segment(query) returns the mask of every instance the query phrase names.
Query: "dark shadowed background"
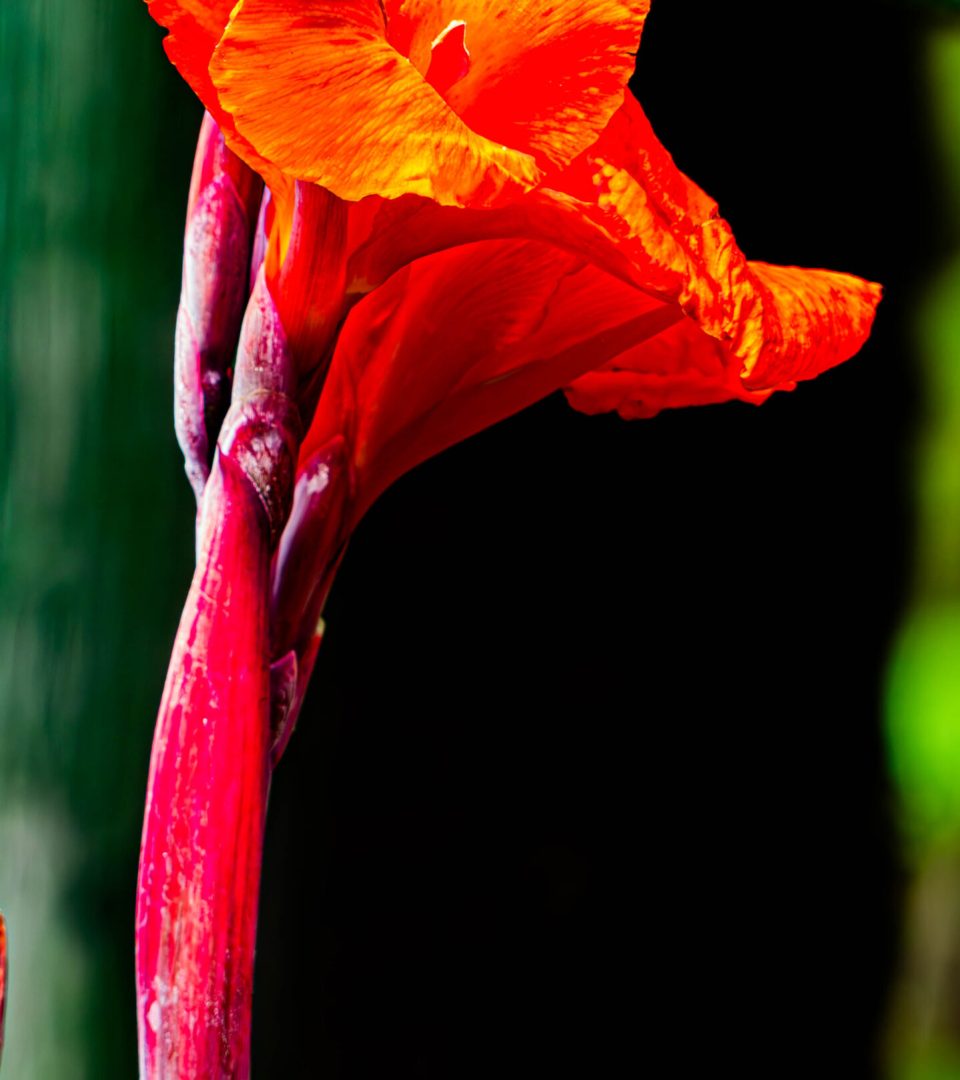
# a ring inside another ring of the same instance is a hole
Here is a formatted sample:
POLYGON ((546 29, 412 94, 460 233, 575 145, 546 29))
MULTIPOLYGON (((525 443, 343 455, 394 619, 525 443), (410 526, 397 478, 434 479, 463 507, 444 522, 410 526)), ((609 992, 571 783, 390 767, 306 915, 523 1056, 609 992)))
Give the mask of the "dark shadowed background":
MULTIPOLYGON (((641 423, 575 414, 559 395, 424 465, 392 488, 360 526, 328 605, 328 633, 305 710, 271 792, 255 997, 254 1068, 257 1077, 386 1078, 696 1076, 730 1065, 739 1077, 960 1077, 956 1046, 940 1031, 938 1067, 905 1063, 917 1034, 895 991, 904 962, 913 856, 905 854, 884 742, 884 668, 912 590, 912 519, 924 385, 916 325, 925 285, 952 248, 956 223, 933 115, 929 42, 958 28, 917 5, 829 0, 790 5, 654 0, 633 87, 677 163, 715 197, 751 258, 845 270, 882 282, 887 290, 872 340, 856 360, 758 408, 740 404, 669 413, 641 423)), ((151 730, 192 558, 192 505, 172 434, 171 360, 185 197, 201 109, 164 58, 159 31, 136 0, 4 0, 0 8, 0 448, 0 902, 11 927, 11 993, 5 1066, 12 1080, 131 1077, 135 1070, 132 921, 137 852, 151 730)))

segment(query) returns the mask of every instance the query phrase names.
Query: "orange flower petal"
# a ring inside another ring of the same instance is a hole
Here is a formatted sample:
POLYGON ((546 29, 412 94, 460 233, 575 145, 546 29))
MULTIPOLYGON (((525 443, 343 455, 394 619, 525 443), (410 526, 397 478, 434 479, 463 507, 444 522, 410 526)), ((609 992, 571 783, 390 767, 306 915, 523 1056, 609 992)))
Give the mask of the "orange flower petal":
POLYGON ((383 12, 377 0, 245 0, 237 10, 211 60, 210 71, 222 105, 233 115, 237 129, 263 156, 296 178, 318 183, 345 199, 358 200, 371 193, 390 198, 409 193, 424 195, 445 204, 488 203, 506 188, 530 189, 540 174, 531 157, 494 143, 470 130, 436 91, 386 40, 383 12))
POLYGON ((729 224, 717 215, 716 204, 680 172, 657 139, 637 102, 630 96, 597 142, 566 171, 547 179, 559 189, 555 197, 594 223, 632 264, 638 284, 676 302, 710 336, 718 340, 751 388, 762 389, 813 375, 852 355, 865 339, 881 292, 878 286, 844 274, 769 267, 747 261, 737 245, 729 224))
POLYGON ((775 388, 788 381, 809 379, 853 356, 867 340, 882 291, 880 286, 850 275, 827 271, 775 266, 751 261, 748 265, 754 280, 754 286, 762 296, 765 319, 763 343, 755 352, 756 362, 743 371, 744 385, 752 389, 775 388))
POLYGON ((594 141, 621 102, 631 74, 650 0, 554 0, 522 3, 506 0, 387 0, 388 38, 425 75, 431 59, 431 45, 453 21, 465 22, 465 45, 469 55, 468 71, 444 90, 445 98, 471 129, 497 142, 529 153, 544 164, 565 165, 594 141))
POLYGON ((424 258, 393 277, 358 305, 344 325, 312 426, 301 452, 301 462, 327 440, 342 433, 354 452, 358 517, 381 490, 419 461, 521 409, 681 319, 680 310, 635 290, 574 256, 538 242, 490 241, 464 246, 424 258))
POLYGON ((705 334, 692 319, 685 318, 654 338, 631 349, 595 370, 579 377, 565 391, 569 403, 578 411, 593 414, 616 410, 625 420, 652 417, 665 408, 718 403, 740 398, 760 404, 770 394, 746 390, 739 376, 736 363, 732 365, 719 342, 705 334))
POLYGON ((603 229, 586 217, 573 199, 564 204, 555 192, 546 197, 534 192, 522 201, 480 211, 439 206, 430 200, 411 195, 395 200, 368 199, 350 206, 350 233, 347 245, 349 253, 346 281, 347 296, 358 299, 382 283, 392 274, 418 258, 460 245, 488 239, 521 239, 539 240, 581 257, 614 276, 642 288, 646 281, 603 229))
POLYGON ((367 238, 355 248, 348 278, 359 288, 364 273, 383 274, 391 235, 416 235, 422 245, 461 242, 463 246, 423 257, 394 275, 359 304, 345 324, 304 453, 340 433, 353 446, 361 512, 388 483, 426 457, 566 385, 572 405, 590 413, 616 408, 625 417, 650 416, 665 407, 740 399, 758 402, 853 355, 867 338, 880 288, 849 275, 747 263, 724 222, 712 216, 712 202, 672 167, 665 153, 659 169, 639 172, 646 186, 629 176, 629 199, 596 207, 606 225, 564 232, 557 214, 585 214, 553 194, 530 215, 527 206, 482 213, 447 211, 415 200, 399 201, 354 223, 367 238), (552 222, 557 239, 574 237, 572 253, 543 242, 497 240, 469 243, 471 236, 510 227, 546 238, 552 222), (610 254, 633 256, 624 274, 610 254), (622 229, 622 241, 614 243, 610 229, 622 229), (630 236, 629 223, 644 227, 630 236))
POLYGON ((686 319, 661 334, 574 381, 565 393, 572 407, 590 414, 615 410, 626 419, 649 417, 668 407, 709 404, 738 399, 760 404, 775 390, 793 390, 797 381, 813 377, 857 353, 868 336, 879 295, 879 287, 847 275, 750 263, 749 268, 763 303, 765 340, 758 354, 761 363, 745 375, 738 358, 717 339, 706 334, 694 319, 686 319))
MULTIPOLYGON (((566 169, 548 174, 543 185, 517 203, 482 211, 450 209, 416 197, 387 201, 371 199, 352 207, 347 291, 361 296, 411 260, 457 244, 486 239, 524 238, 542 240, 579 255, 609 273, 659 297, 680 304, 704 329, 737 353, 745 370, 771 362, 778 348, 794 348, 764 321, 763 302, 771 303, 760 263, 747 263, 727 223, 719 217, 716 203, 678 169, 657 139, 636 100, 629 96, 595 145, 566 169)), ((840 274, 841 291, 857 287, 856 280, 840 274)), ((876 303, 878 287, 863 285, 865 298, 876 303)), ((784 289, 803 279, 783 280, 784 289)))

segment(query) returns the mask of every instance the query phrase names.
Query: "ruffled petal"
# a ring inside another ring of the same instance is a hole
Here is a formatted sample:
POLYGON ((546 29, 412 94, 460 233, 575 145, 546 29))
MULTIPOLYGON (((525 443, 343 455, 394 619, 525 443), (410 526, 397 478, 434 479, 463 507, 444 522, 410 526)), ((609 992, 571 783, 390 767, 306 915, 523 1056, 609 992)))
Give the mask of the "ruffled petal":
POLYGON ((882 291, 881 286, 850 275, 828 271, 776 266, 751 261, 748 265, 755 287, 762 297, 765 320, 763 342, 754 354, 757 360, 743 371, 744 385, 752 389, 776 388, 786 382, 811 378, 853 356, 863 345, 869 335, 882 291))
POLYGON ((866 339, 881 287, 849 275, 749 263, 737 245, 729 224, 718 215, 715 203, 679 171, 652 131, 638 103, 630 96, 597 142, 567 169, 546 179, 560 204, 593 222, 631 263, 637 283, 678 304, 707 335, 719 341, 751 389, 773 388, 799 378, 808 378, 852 355, 866 339))
MULTIPOLYGON (((594 414, 615 410, 625 419, 649 418, 668 407, 712 404, 737 399, 761 403, 772 392, 753 392, 746 389, 737 370, 719 342, 705 334, 692 319, 685 318, 654 338, 631 349, 605 364, 573 381, 565 392, 569 403, 579 411, 594 414)), ((792 388, 792 383, 780 388, 792 388)))
POLYGON ((775 389, 792 389, 797 380, 810 378, 854 355, 868 337, 881 287, 852 276, 820 270, 776 267, 746 260, 712 199, 676 168, 634 99, 627 101, 597 143, 569 168, 547 178, 555 186, 534 192, 522 204, 484 212, 452 211, 412 197, 370 209, 363 236, 355 235, 348 271, 348 290, 355 296, 367 291, 408 260, 457 242, 522 236, 551 243, 687 314, 680 324, 575 380, 567 392, 573 406, 590 413, 616 409, 626 418, 650 416, 664 408, 741 399, 759 404, 775 389))
POLYGON ((294 177, 323 185, 344 199, 356 200, 373 193, 390 198, 410 192, 451 205, 490 203, 507 188, 522 191, 534 186, 540 173, 531 157, 493 142, 473 132, 414 67, 387 42, 383 12, 377 0, 245 0, 237 9, 212 58, 210 72, 224 108, 232 114, 238 131, 267 159, 294 177))
MULTIPOLYGON (((528 214, 529 205, 473 215, 410 201, 375 210, 355 223, 348 286, 363 291, 390 266, 389 249, 413 252, 411 245, 385 243, 384 237, 414 236, 426 247, 460 241, 465 246, 425 256, 394 275, 359 304, 344 327, 307 448, 343 432, 354 448, 361 509, 403 470, 564 385, 574 406, 590 413, 616 408, 624 417, 649 416, 666 407, 740 399, 756 403, 853 355, 868 337, 880 287, 848 275, 747 262, 708 197, 679 172, 656 141, 635 148, 623 185, 590 205, 573 194, 547 192, 528 214), (498 240, 467 243, 474 235, 510 229, 572 246, 567 251, 545 242, 498 240), (563 230, 564 217, 579 227, 563 230)), ((601 190, 609 178, 599 173, 601 190)))
POLYGON ((594 141, 622 100, 627 81, 631 77, 649 0, 445 0, 387 0, 388 38, 425 76, 429 70, 432 45, 452 22, 464 22, 464 43, 470 59, 464 74, 444 89, 445 98, 471 129, 498 143, 528 152, 544 164, 565 165, 594 141))
POLYGON ((760 404, 775 390, 792 390, 800 380, 809 379, 856 354, 869 334, 880 288, 849 275, 749 263, 749 268, 763 302, 765 343, 757 355, 763 363, 745 374, 738 357, 716 338, 704 332, 695 319, 687 318, 663 333, 574 381, 565 393, 572 407, 590 414, 616 410, 624 419, 651 417, 664 408, 717 403, 737 399, 760 404))
POLYGON ((681 311, 622 283, 567 252, 536 242, 491 241, 463 246, 425 258, 397 274, 358 305, 345 323, 310 431, 301 451, 301 462, 327 440, 341 433, 351 447, 356 480, 356 518, 389 483, 418 462, 536 401, 682 318, 681 311))

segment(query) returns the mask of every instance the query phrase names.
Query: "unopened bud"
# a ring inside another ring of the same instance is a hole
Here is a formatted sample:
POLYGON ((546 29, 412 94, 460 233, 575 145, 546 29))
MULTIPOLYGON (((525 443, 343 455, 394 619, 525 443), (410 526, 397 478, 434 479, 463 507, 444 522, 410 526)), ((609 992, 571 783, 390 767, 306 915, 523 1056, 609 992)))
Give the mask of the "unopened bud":
POLYGON ((207 113, 203 121, 195 159, 185 231, 183 277, 175 346, 175 428, 185 461, 185 469, 199 501, 208 474, 216 436, 230 400, 230 369, 237 341, 247 293, 251 243, 262 190, 262 181, 227 148, 216 122, 207 113))

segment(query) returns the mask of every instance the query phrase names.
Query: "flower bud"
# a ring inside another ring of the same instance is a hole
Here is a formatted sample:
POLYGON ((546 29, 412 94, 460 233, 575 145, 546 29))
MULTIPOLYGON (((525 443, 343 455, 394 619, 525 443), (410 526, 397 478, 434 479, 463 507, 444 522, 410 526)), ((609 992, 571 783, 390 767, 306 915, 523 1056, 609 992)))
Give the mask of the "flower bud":
POLYGON ((206 480, 217 433, 230 401, 230 372, 247 294, 251 244, 263 186, 261 179, 226 147, 216 122, 206 113, 201 129, 188 203, 181 296, 177 319, 175 350, 175 428, 185 461, 185 470, 199 500, 206 480))

